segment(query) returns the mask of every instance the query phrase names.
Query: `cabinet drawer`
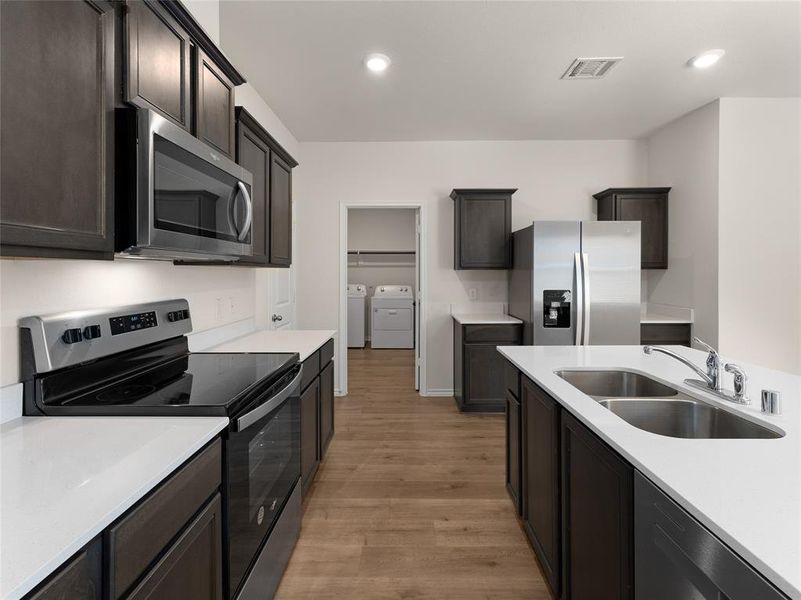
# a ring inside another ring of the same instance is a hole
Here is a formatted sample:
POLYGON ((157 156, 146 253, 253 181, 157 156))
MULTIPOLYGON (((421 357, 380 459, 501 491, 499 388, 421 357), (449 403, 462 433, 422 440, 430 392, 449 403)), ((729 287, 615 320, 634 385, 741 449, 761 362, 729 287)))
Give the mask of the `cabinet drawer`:
POLYGON ((106 549, 108 554, 110 598, 120 598, 186 524, 192 516, 219 487, 221 482, 221 442, 219 438, 192 459, 117 523, 108 529, 106 549))
POLYGON ((320 353, 319 349, 303 361, 302 366, 303 368, 301 380, 301 390, 305 390, 315 379, 318 375, 320 370, 320 353))
POLYGON ((173 544, 167 550, 155 566, 147 573, 128 598, 134 600, 180 598, 190 598, 194 600, 222 600, 222 518, 221 497, 218 492, 173 544))
POLYGON ((641 324, 641 344, 673 344, 690 346, 691 340, 691 324, 641 324))
POLYGON ((504 378, 506 389, 514 396, 515 400, 520 398, 520 372, 517 367, 507 360, 504 360, 504 378))
POLYGON ((334 353, 334 339, 329 339, 322 347, 319 352, 320 352, 320 365, 322 369, 333 359, 334 353))
POLYGON ((467 343, 479 343, 496 342, 500 344, 506 343, 511 344, 519 344, 521 335, 521 326, 517 324, 512 325, 464 325, 464 341, 467 343))

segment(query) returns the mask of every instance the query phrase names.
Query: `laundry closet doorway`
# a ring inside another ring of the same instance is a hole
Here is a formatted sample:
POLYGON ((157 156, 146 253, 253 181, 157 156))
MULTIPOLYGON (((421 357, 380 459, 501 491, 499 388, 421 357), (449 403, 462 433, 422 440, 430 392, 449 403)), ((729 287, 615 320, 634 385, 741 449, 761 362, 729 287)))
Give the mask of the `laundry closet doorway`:
POLYGON ((398 385, 425 391, 425 329, 423 235, 424 227, 423 206, 414 204, 372 205, 342 204, 341 208, 340 235, 340 300, 338 369, 340 394, 347 394, 349 380, 360 386, 368 385, 373 366, 391 366, 401 374, 413 373, 413 377, 399 376, 398 385), (361 375, 357 380, 350 377, 354 369, 361 375))

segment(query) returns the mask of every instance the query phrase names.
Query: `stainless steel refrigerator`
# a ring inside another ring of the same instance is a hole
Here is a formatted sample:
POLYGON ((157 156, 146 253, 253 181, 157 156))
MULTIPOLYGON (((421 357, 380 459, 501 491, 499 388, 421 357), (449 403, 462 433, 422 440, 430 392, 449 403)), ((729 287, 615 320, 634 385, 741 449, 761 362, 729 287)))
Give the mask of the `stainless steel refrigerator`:
POLYGON ((509 313, 524 321, 524 345, 623 345, 640 343, 640 284, 641 223, 633 221, 535 221, 532 225, 513 233, 513 267, 509 282, 509 313))

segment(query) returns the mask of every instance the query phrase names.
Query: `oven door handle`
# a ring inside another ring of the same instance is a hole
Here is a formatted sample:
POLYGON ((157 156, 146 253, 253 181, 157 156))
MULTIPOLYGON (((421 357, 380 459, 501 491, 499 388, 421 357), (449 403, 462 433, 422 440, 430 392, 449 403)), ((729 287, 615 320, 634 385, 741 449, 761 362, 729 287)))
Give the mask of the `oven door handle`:
POLYGON ((236 419, 235 424, 235 431, 240 432, 253 424, 280 406, 299 387, 303 369, 302 365, 297 374, 288 385, 266 402, 258 406, 252 410, 236 419))

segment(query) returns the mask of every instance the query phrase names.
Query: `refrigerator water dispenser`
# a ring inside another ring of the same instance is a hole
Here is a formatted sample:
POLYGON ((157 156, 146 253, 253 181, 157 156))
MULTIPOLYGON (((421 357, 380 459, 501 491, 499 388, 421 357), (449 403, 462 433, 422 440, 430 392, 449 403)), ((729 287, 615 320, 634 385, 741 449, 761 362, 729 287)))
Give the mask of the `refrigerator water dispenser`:
POLYGON ((571 298, 572 294, 571 290, 543 290, 543 326, 547 328, 571 328, 571 298))

